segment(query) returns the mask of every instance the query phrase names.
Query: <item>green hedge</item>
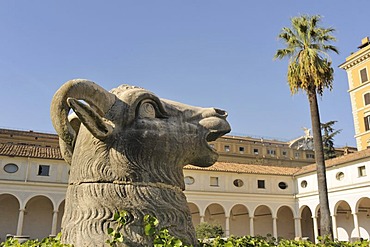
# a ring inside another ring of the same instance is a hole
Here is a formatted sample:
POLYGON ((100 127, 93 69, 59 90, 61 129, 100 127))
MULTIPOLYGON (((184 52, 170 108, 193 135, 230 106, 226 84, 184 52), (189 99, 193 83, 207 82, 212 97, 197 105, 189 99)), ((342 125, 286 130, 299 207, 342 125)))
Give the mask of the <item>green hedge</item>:
MULTIPOLYGON (((233 237, 226 238, 218 237, 211 239, 198 240, 198 247, 250 247, 254 246, 265 247, 273 246, 282 247, 323 247, 327 246, 332 247, 361 247, 370 246, 370 241, 368 240, 353 242, 353 243, 337 241, 333 241, 328 238, 318 238, 318 245, 309 241, 285 240, 277 240, 271 236, 263 237, 259 236, 255 237, 248 236, 240 237, 233 237)), ((147 215, 144 218, 144 226, 145 234, 153 239, 153 247, 191 247, 186 245, 179 239, 171 235, 167 229, 158 229, 158 220, 154 217, 147 215)), ((23 243, 19 243, 17 239, 11 238, 0 244, 0 247, 71 247, 73 246, 60 243, 60 233, 54 238, 46 238, 41 241, 35 240, 29 240, 23 243)), ((125 242, 125 238, 119 231, 126 222, 127 216, 126 212, 122 211, 114 215, 114 221, 118 222, 116 229, 108 228, 109 240, 106 241, 107 246, 115 247, 125 242)))

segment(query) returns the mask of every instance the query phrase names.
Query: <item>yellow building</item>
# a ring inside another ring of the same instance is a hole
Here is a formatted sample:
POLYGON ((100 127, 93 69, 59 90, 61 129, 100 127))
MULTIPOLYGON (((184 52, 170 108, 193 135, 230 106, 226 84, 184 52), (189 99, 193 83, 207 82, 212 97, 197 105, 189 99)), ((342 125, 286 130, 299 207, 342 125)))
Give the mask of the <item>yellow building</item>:
POLYGON ((370 147, 370 82, 369 78, 370 60, 370 41, 368 37, 363 39, 358 51, 347 57, 345 62, 338 67, 346 70, 348 76, 349 90, 352 107, 355 131, 355 137, 357 145, 357 149, 360 151, 370 147))

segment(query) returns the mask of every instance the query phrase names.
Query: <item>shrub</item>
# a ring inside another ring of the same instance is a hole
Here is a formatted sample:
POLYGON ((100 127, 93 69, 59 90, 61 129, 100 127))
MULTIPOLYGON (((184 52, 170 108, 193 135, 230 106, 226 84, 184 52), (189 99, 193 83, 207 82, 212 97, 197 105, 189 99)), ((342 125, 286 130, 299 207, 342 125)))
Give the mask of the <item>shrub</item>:
MULTIPOLYGON (((273 246, 280 247, 362 247, 366 247, 370 246, 370 241, 368 240, 354 242, 352 243, 340 241, 334 241, 329 238, 318 237, 319 242, 318 245, 309 241, 276 239, 269 236, 264 237, 260 236, 252 237, 251 236, 222 238, 223 233, 222 228, 218 225, 213 225, 206 223, 202 223, 200 229, 197 226, 197 233, 199 231, 209 235, 209 230, 215 238, 204 241, 204 238, 198 242, 198 247, 254 247, 252 246, 267 247, 273 246), (218 233, 220 234, 218 236, 214 235, 218 233)), ((186 245, 179 239, 171 235, 167 228, 159 229, 158 228, 159 221, 154 217, 148 215, 144 217, 144 230, 146 235, 152 239, 153 247, 192 247, 186 245)), ((60 241, 61 234, 60 233, 54 238, 49 237, 43 239, 41 242, 37 240, 29 240, 23 243, 19 243, 17 239, 11 238, 0 244, 0 247, 72 247, 72 245, 62 244, 60 241)), ((114 220, 118 223, 116 229, 108 228, 108 233, 111 239, 106 242, 110 246, 116 246, 120 243, 124 242, 124 237, 120 232, 123 226, 126 222, 126 212, 122 211, 114 215, 114 220)))
POLYGON ((224 232, 220 224, 212 224, 205 222, 203 222, 196 226, 196 237, 199 239, 204 239, 215 238, 219 236, 223 236, 224 232))

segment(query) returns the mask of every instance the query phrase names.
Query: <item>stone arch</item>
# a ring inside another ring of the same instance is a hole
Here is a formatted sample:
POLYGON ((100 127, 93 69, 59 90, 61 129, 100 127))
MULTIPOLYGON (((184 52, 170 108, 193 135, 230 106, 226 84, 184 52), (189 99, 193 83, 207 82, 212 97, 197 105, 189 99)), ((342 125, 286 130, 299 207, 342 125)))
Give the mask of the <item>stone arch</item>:
POLYGON ((65 206, 65 200, 64 200, 59 204, 58 211, 57 224, 56 231, 57 233, 61 232, 61 227, 62 219, 64 214, 65 206))
POLYGON ((337 239, 340 241, 349 241, 351 236, 351 232, 352 232, 354 228, 354 224, 353 217, 351 213, 351 209, 350 204, 343 200, 337 202, 335 206, 335 210, 334 214, 336 218, 336 223, 337 227, 336 232, 337 230, 337 239))
POLYGON ((248 208, 244 205, 240 204, 236 204, 231 208, 230 213, 230 235, 239 236, 245 236, 249 234, 250 234, 249 213, 249 212, 248 208))
POLYGON ((255 208, 253 216, 254 218, 254 233, 256 236, 261 235, 259 236, 273 235, 273 228, 272 211, 269 206, 264 205, 260 205, 255 208))
POLYGON ((51 234, 52 225, 52 221, 54 208, 53 202, 48 197, 41 195, 37 195, 28 200, 25 207, 25 212, 23 228, 23 235, 30 236, 31 239, 41 239, 47 237, 51 234))
MULTIPOLYGON (((356 204, 356 209, 358 220, 360 235, 361 238, 365 239, 369 239, 370 237, 370 198, 366 197, 363 197, 358 200, 356 204)), ((352 237, 356 237, 352 232, 352 237)))
POLYGON ((294 207, 290 206, 292 205, 279 205, 278 209, 277 207, 276 215, 276 217, 278 212, 282 207, 286 207, 290 209, 292 213, 293 218, 295 218, 297 215, 297 211, 296 213, 294 207))
POLYGON ((205 222, 207 222, 213 224, 220 224, 224 232, 226 231, 225 212, 225 210, 223 206, 217 203, 214 203, 210 204, 206 207, 204 217, 205 222))
POLYGON ((295 235, 294 218, 294 214, 292 208, 288 206, 285 205, 278 208, 277 213, 277 236, 286 239, 294 239, 295 235))
POLYGON ((311 210, 308 206, 305 205, 300 208, 301 227, 302 237, 304 238, 308 238, 309 240, 314 242, 315 240, 314 233, 313 216, 311 210))
POLYGON ((17 197, 11 194, 1 194, 0 197, 0 242, 3 242, 6 238, 6 234, 16 235, 17 231, 18 219, 19 216, 20 202, 17 197))
POLYGON ((192 220, 192 222, 194 226, 195 227, 200 224, 201 220, 200 214, 200 210, 198 206, 195 203, 189 202, 187 203, 191 214, 192 220))
MULTIPOLYGON (((321 220, 320 205, 321 204, 318 204, 315 209, 315 214, 312 216, 317 219, 315 219, 317 223, 317 230, 318 236, 321 236, 321 223, 320 225, 321 220)), ((316 242, 316 239, 315 240, 316 242)))

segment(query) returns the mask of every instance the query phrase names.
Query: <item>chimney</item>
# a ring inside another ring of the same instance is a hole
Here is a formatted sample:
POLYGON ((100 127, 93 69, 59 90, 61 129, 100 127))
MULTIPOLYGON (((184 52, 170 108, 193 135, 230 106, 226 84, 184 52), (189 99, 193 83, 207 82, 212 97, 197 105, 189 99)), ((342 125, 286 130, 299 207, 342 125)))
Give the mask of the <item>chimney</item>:
POLYGON ((361 45, 357 48, 361 49, 365 47, 370 44, 370 42, 369 37, 366 37, 361 40, 361 45))

